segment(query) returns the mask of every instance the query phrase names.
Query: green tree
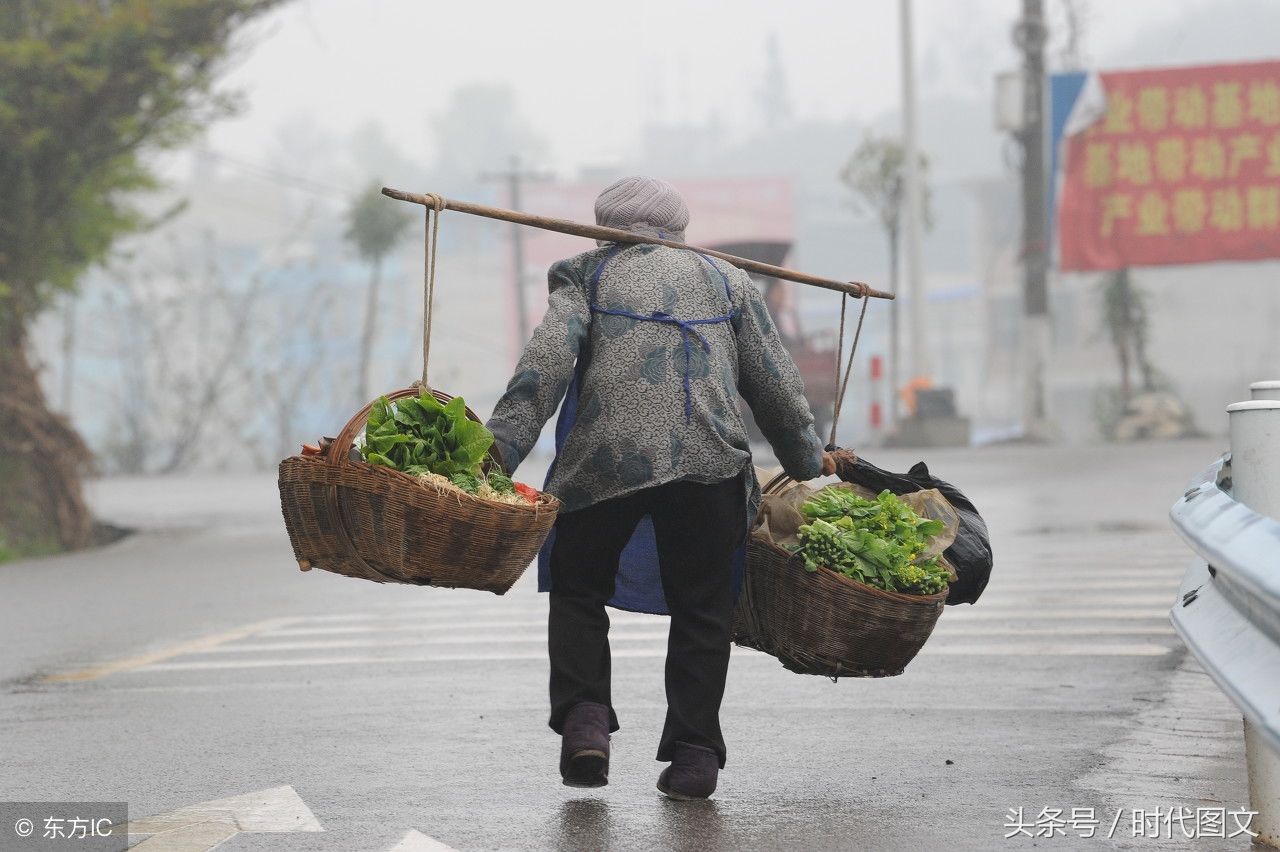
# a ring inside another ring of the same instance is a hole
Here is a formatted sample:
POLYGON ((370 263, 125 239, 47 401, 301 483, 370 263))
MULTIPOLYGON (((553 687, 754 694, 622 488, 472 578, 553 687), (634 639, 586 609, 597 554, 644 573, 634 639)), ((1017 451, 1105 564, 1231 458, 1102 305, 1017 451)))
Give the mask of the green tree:
POLYGON ((366 303, 357 374, 356 406, 362 405, 369 400, 369 379, 376 328, 382 265, 386 256, 402 236, 410 221, 401 205, 381 195, 381 182, 375 182, 357 197, 350 208, 345 236, 355 246, 357 253, 370 265, 370 281, 366 294, 366 303))
POLYGON ((89 451, 68 421, 50 411, 27 348, 31 324, 58 292, 72 290, 84 269, 105 258, 117 238, 152 224, 130 203, 137 193, 158 187, 146 155, 180 144, 212 120, 234 110, 235 100, 212 88, 238 27, 283 0, 6 0, 0 7, 0 244, 0 534, 19 550, 80 546, 88 540, 92 521, 82 497, 80 477, 91 461, 89 451))
MULTIPOLYGON (((899 289, 900 243, 902 217, 905 204, 905 150, 898 139, 867 134, 841 172, 840 179, 854 195, 856 205, 876 218, 887 239, 890 291, 896 294, 899 289)), ((897 299, 890 302, 890 351, 888 361, 890 396, 890 421, 895 424, 898 419, 899 312, 897 299)), ((926 230, 933 226, 929 190, 927 183, 928 160, 921 152, 919 167, 922 188, 923 224, 926 230)))
POLYGON ((1142 392, 1152 391, 1156 385, 1155 371, 1147 352, 1149 319, 1146 294, 1132 282, 1130 271, 1126 266, 1104 276, 1100 289, 1103 327, 1116 354, 1120 378, 1120 401, 1122 408, 1128 405, 1133 395, 1133 374, 1136 370, 1142 392))

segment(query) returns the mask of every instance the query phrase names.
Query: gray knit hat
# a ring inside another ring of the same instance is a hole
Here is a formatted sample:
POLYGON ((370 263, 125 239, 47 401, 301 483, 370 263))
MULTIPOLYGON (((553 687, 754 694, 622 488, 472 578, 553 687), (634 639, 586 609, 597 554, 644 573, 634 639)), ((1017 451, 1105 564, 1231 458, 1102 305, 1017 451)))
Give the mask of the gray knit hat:
POLYGON ((617 180, 602 191, 595 201, 595 217, 598 225, 684 242, 684 232, 690 218, 687 206, 682 196, 672 185, 662 180, 639 176, 629 176, 617 180))

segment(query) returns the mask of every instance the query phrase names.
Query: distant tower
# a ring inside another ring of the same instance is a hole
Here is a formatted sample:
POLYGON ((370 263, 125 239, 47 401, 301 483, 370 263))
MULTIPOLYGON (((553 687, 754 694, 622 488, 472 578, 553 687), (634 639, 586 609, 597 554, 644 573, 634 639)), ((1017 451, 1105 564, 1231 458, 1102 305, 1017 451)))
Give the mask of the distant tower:
POLYGON ((769 128, 789 124, 793 117, 793 109, 784 67, 781 57, 779 41, 776 32, 771 32, 767 38, 765 50, 765 70, 759 97, 764 121, 769 128))

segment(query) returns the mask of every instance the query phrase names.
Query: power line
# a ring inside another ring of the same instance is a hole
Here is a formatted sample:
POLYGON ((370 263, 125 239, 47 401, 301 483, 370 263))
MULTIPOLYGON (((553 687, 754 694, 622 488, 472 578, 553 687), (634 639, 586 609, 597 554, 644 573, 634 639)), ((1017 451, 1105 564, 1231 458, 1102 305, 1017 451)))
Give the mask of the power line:
POLYGON ((331 198, 337 197, 348 198, 357 194, 354 190, 329 184, 281 171, 271 167, 248 161, 226 154, 206 149, 199 152, 198 156, 206 156, 252 173, 256 177, 298 190, 331 198))
MULTIPOLYGON (((523 230, 521 226, 513 223, 511 232, 514 273, 513 284, 516 298, 518 338, 516 352, 528 341, 530 331, 528 327, 527 304, 524 282, 523 230)), ((510 168, 505 171, 485 173, 480 176, 481 180, 492 181, 503 181, 507 183, 509 196, 508 200, 510 208, 517 211, 521 209, 520 191, 523 180, 547 180, 550 176, 544 173, 522 171, 519 155, 512 155, 510 162, 510 168)))

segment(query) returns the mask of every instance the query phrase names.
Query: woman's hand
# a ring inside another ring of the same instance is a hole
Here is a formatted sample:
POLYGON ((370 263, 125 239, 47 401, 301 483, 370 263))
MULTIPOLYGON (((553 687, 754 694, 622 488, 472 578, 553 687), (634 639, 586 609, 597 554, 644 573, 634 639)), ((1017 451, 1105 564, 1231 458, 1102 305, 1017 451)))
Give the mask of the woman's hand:
POLYGON ((857 456, 852 450, 836 448, 823 453, 822 460, 821 475, 825 476, 836 474, 839 464, 853 465, 857 460, 857 456))

